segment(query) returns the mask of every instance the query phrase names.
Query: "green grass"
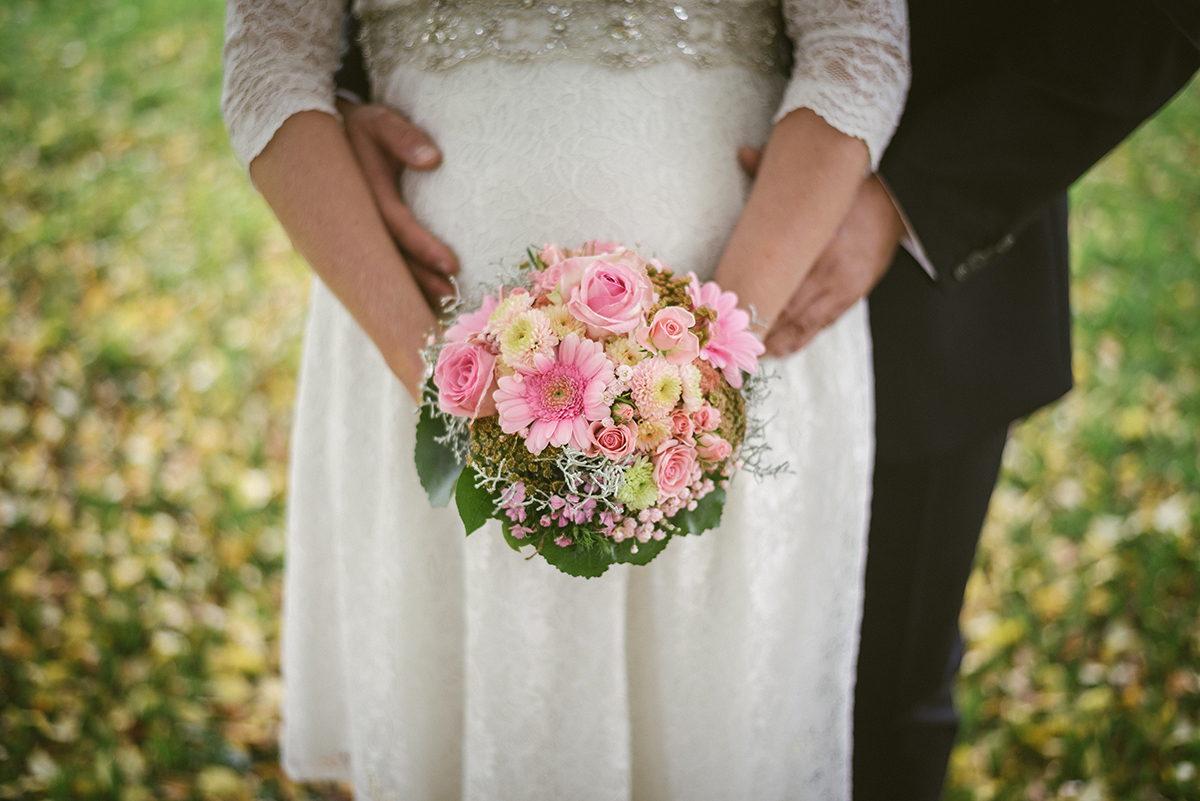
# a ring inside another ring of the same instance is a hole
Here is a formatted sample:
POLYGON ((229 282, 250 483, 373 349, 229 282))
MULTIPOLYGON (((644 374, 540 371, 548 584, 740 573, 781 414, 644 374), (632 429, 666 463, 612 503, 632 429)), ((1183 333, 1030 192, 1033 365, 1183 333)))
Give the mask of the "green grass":
MULTIPOLYGON (((308 274, 236 163, 218 116, 222 2, 11 1, 0 5, 0 744, 0 798, 211 799, 334 797, 343 790, 290 785, 277 765, 279 600, 287 439, 308 274)), ((951 799, 1200 799, 1194 772, 1200 759, 1200 591, 1196 549, 1200 347, 1200 87, 1195 86, 1098 169, 1074 193, 1078 389, 1064 402, 1022 426, 1009 452, 964 618, 970 645, 963 682, 964 739, 953 757, 951 799)))
POLYGON ((965 714, 964 737, 953 758, 951 799, 1199 799, 1200 785, 1200 561, 1197 555, 1200 407, 1200 83, 1194 82, 1169 107, 1093 170, 1072 192, 1076 388, 1065 400, 1021 425, 1009 449, 969 592, 964 622, 970 645, 960 692, 965 714))

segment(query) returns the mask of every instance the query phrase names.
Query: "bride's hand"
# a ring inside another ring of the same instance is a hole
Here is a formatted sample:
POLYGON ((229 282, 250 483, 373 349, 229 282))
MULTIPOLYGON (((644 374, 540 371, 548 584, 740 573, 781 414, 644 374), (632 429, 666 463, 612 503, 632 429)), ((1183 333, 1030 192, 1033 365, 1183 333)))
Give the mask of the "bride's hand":
POLYGON ((317 111, 303 111, 289 117, 250 165, 251 176, 299 251, 375 344, 385 361, 415 400, 420 398, 425 368, 419 354, 428 332, 436 328, 436 319, 390 236, 340 124, 331 115, 317 111))
POLYGON ((336 104, 343 117, 347 137, 364 174, 384 221, 430 306, 437 310, 443 298, 453 295, 453 287, 448 278, 458 272, 458 262, 452 250, 420 224, 399 195, 399 174, 405 169, 432 170, 441 163, 442 155, 428 135, 397 112, 382 105, 359 104, 340 98, 336 104))
MULTIPOLYGON (((764 341, 768 354, 777 357, 784 357, 803 348, 815 335, 838 319, 848 309, 871 292, 889 269, 900 241, 906 233, 905 225, 890 195, 876 174, 872 174, 863 181, 846 216, 810 271, 801 282, 768 332, 764 341)), ((738 162, 751 178, 755 177, 761 158, 761 150, 744 146, 738 153, 738 162)))
POLYGON ((718 266, 715 279, 723 288, 737 293, 741 306, 754 308, 760 320, 770 327, 829 241, 848 210, 869 165, 869 156, 865 142, 837 131, 811 110, 800 108, 786 115, 776 126, 765 149, 752 192, 718 266))

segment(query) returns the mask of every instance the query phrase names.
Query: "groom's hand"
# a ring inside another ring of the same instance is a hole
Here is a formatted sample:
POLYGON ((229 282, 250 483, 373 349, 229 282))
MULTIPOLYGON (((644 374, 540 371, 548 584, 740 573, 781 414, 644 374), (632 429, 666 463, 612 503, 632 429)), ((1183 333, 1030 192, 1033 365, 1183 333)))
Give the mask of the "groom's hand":
POLYGON ((428 302, 435 311, 440 308, 441 299, 454 294, 449 277, 458 272, 458 262, 453 252, 418 222, 399 194, 399 178, 402 169, 430 170, 441 164, 441 154, 427 134, 395 111, 380 105, 358 104, 339 98, 336 105, 344 120, 346 133, 385 223, 428 302))
MULTIPOLYGON (((907 230, 889 194, 874 174, 863 181, 850 208, 837 231, 769 330, 764 343, 770 356, 783 357, 801 349, 820 331, 835 321, 857 301, 868 294, 885 274, 892 261, 899 242, 907 230)), ((752 177, 757 171, 759 152, 751 148, 742 148, 737 156, 741 165, 752 177)))

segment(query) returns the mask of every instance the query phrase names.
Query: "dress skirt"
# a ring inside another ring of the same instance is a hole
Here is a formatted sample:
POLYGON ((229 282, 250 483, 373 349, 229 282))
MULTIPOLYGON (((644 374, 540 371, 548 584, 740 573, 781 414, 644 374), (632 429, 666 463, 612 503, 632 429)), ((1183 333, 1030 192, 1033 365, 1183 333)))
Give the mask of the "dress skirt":
MULTIPOLYGON (((454 509, 431 509, 413 468, 415 407, 361 329, 321 283, 314 279, 297 402, 291 455, 283 641, 285 769, 296 779, 352 779, 358 799, 595 800, 806 799, 832 801, 849 798, 852 701, 873 448, 871 363, 865 305, 855 306, 800 354, 763 364, 778 375, 761 412, 774 460, 789 468, 771 479, 735 476, 721 527, 697 537, 678 537, 647 567, 618 566, 590 581, 563 575, 539 559, 527 561, 505 544, 494 521, 466 539, 454 509)), ((509 63, 483 57, 437 73, 402 65, 375 78, 376 94, 428 131, 445 153, 441 168, 404 176, 403 193, 418 218, 460 255, 464 287, 491 280, 500 264, 513 265, 528 245, 576 246, 589 238, 619 241, 709 278, 750 188, 734 160, 738 145, 764 143, 782 91, 783 78, 736 66, 705 68, 681 61, 623 70, 565 58, 509 63)))

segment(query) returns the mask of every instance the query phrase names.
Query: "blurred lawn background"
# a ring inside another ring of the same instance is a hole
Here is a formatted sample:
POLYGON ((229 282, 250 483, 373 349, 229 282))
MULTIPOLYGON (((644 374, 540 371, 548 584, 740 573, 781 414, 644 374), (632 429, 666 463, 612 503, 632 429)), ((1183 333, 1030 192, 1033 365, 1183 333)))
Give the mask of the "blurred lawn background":
MULTIPOLYGON (((0 798, 222 799, 346 797, 344 787, 294 787, 277 765, 279 605, 287 436, 309 277, 232 155, 218 113, 223 6, 220 1, 6 0, 0 6, 0 798)), ((1022 426, 1010 446, 963 617, 969 645, 960 688, 965 728, 951 765, 951 801, 1200 799, 1200 572, 1196 552, 1200 489, 1200 84, 1194 83, 1166 111, 1089 175, 1073 192, 1077 391, 1022 426)))

